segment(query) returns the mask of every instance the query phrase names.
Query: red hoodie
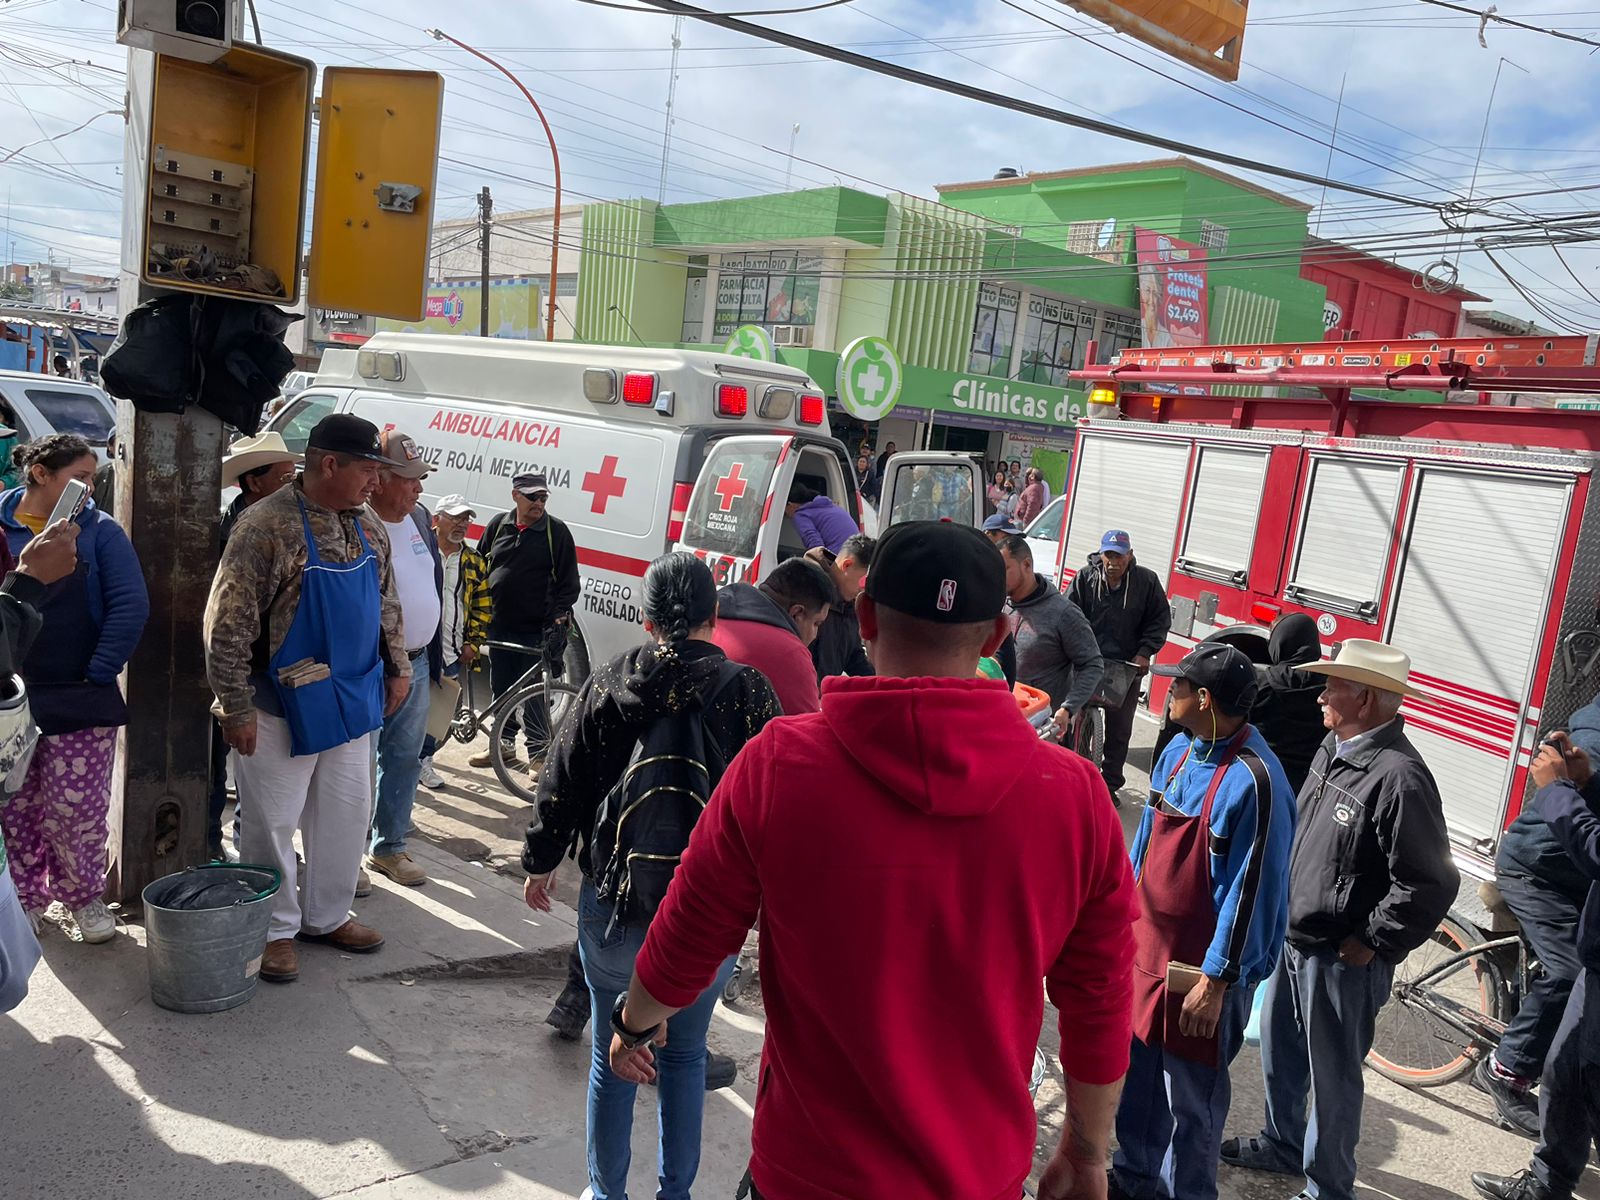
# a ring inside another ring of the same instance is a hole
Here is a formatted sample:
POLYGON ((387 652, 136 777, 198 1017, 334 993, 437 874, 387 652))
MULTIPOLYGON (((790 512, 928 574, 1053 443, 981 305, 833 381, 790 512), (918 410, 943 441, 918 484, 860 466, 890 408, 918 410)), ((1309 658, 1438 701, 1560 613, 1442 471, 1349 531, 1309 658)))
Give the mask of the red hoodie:
POLYGON ((718 619, 712 639, 730 660, 758 669, 770 681, 785 715, 799 715, 820 710, 817 670, 812 655, 785 612, 755 586, 734 583, 719 592, 718 619))
POLYGON ((1098 776, 1086 760, 1038 739, 1002 683, 984 680, 831 677, 823 683, 821 713, 774 720, 733 760, 704 813, 637 960, 638 977, 653 996, 672 1007, 690 1005, 760 917, 760 974, 768 1024, 753 1131, 752 1177, 767 1200, 853 1200, 874 1195, 916 1200, 1015 1200, 1031 1167, 1037 1123, 1028 1083, 1047 990, 1060 1012, 1063 1069, 1092 1085, 1114 1082, 1129 1062, 1134 893, 1119 821, 1098 776))

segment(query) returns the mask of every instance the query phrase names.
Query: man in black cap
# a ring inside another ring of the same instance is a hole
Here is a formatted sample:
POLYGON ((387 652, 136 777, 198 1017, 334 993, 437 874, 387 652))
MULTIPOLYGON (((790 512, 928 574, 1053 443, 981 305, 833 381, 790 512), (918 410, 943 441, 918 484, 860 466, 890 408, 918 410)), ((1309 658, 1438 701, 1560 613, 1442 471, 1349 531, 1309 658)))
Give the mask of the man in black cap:
POLYGON ((328 943, 346 952, 369 953, 383 945, 382 935, 348 917, 367 834, 372 790, 372 734, 410 693, 412 671, 384 523, 366 507, 383 468, 397 466, 382 454, 378 427, 350 414, 332 414, 316 424, 309 437, 302 475, 241 514, 221 558, 204 617, 207 669, 224 738, 233 751, 234 774, 249 804, 239 843, 242 861, 276 866, 284 878, 275 898, 260 978, 286 983, 299 975, 295 939, 328 943), (305 874, 296 888, 295 830, 302 833, 305 874))
MULTIPOLYGON (((496 699, 512 688, 539 659, 541 646, 554 673, 560 675, 572 612, 581 590, 575 543, 567 525, 546 511, 550 491, 544 473, 524 473, 512 479, 513 509, 490 519, 478 547, 487 561, 492 609, 488 638, 530 647, 528 654, 493 648, 490 654, 491 688, 496 699)), ((519 717, 528 751, 528 770, 535 775, 539 771, 549 734, 543 711, 529 703, 519 717)), ((469 760, 476 768, 491 765, 492 757, 487 750, 469 760)), ((510 740, 504 747, 506 762, 516 761, 515 746, 510 740)), ((513 739, 519 718, 515 717, 505 726, 506 736, 513 739)))
POLYGON ((1241 1047, 1255 987, 1272 973, 1282 949, 1287 921, 1289 855, 1296 816, 1294 793, 1275 755, 1246 720, 1258 688, 1254 666, 1240 650, 1221 644, 1202 644, 1173 666, 1157 666, 1155 673, 1173 678, 1168 715, 1183 730, 1161 755, 1131 851, 1141 910, 1135 926, 1134 1025, 1129 1079, 1117 1116, 1118 1144, 1110 1185, 1111 1200, 1146 1200, 1159 1195, 1214 1200, 1221 1129, 1230 1100, 1229 1066, 1241 1047))
POLYGON ((747 1194, 774 1200, 796 1195, 893 1196, 906 1200, 1017 1195, 1030 1172, 1037 1125, 1027 1083, 1043 1013, 1041 979, 1060 1013, 1069 1119, 1039 1188, 1040 1197, 1102 1195, 1111 1119, 1128 1056, 1133 894, 1119 823, 1090 764, 1037 736, 1003 685, 975 677, 978 659, 1006 636, 1004 563, 980 531, 946 521, 894 524, 879 541, 857 614, 878 675, 824 680, 821 711, 773 721, 736 756, 710 800, 643 944, 630 988, 613 1011, 612 1070, 635 1083, 654 1077, 650 1046, 664 1020, 699 996, 760 914, 767 1033, 747 1194))

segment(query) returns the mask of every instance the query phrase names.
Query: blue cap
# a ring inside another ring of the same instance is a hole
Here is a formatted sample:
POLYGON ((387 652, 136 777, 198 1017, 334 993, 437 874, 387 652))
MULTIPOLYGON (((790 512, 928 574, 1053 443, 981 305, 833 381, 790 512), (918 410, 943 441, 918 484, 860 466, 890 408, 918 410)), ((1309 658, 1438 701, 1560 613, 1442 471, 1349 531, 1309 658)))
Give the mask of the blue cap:
POLYGON ((985 519, 982 528, 983 532, 988 533, 1002 532, 1008 534, 1019 534, 1024 531, 1006 514, 997 513, 985 519))
POLYGON ((1120 554, 1126 555, 1131 553, 1131 540, 1129 534, 1122 530, 1110 530, 1105 533, 1101 541, 1100 550, 1104 552, 1108 551, 1120 554))

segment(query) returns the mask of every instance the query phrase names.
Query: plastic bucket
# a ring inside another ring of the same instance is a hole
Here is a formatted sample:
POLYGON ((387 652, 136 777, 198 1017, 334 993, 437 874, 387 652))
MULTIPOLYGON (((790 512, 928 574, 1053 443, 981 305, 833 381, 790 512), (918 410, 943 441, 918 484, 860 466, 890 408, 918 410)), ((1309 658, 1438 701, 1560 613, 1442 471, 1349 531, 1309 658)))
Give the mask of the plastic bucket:
POLYGON ((252 865, 214 864, 167 876, 148 884, 142 893, 147 934, 147 958, 152 1000, 161 1007, 181 1013, 218 1013, 245 1003, 255 991, 261 959, 265 949, 273 901, 282 880, 276 868, 252 865), (224 882, 235 879, 251 888, 252 896, 219 907, 177 908, 163 905, 176 886, 195 882, 200 871, 206 873, 207 882, 224 882))

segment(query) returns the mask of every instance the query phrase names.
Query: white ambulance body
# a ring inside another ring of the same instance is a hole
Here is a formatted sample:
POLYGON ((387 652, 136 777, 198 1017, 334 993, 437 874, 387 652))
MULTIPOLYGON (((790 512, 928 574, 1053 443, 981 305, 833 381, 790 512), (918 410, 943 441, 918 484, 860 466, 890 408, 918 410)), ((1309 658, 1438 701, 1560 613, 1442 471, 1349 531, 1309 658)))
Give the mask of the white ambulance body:
MULTIPOLYGON (((720 462, 722 445, 757 434, 763 444, 786 444, 811 481, 859 520, 860 502, 844 447, 830 436, 824 394, 802 371, 711 352, 382 333, 358 351, 327 351, 315 380, 298 397, 282 431, 303 436, 328 411, 349 412, 412 436, 436 471, 426 479, 423 501, 431 510, 444 495, 463 494, 476 509, 475 538, 493 515, 512 507, 511 481, 518 473, 543 472, 550 485, 549 511, 572 528, 583 588, 574 616, 582 638, 569 656, 569 678, 582 679, 590 663, 602 661, 642 641, 640 582, 647 565, 679 540, 691 495, 707 461, 720 462)), ((723 565, 719 583, 743 576, 723 565)))

